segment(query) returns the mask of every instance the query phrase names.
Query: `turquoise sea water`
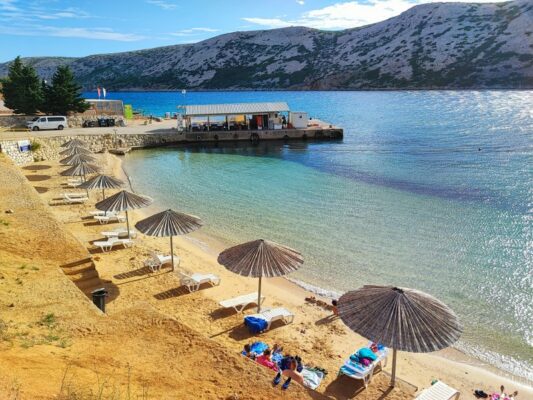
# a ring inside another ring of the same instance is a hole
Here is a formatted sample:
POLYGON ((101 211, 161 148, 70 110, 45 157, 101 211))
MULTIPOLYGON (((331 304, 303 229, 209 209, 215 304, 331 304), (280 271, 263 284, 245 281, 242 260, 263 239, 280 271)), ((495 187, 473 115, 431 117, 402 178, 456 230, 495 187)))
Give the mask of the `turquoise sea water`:
POLYGON ((155 115, 174 111, 177 104, 217 103, 247 101, 287 101, 293 110, 305 111, 321 119, 345 128, 345 140, 332 142, 261 142, 256 147, 248 143, 213 146, 196 146, 136 151, 126 157, 125 168, 131 176, 136 192, 154 195, 159 205, 200 215, 206 223, 205 231, 231 244, 258 238, 267 238, 296 248, 304 254, 305 266, 292 277, 313 286, 339 292, 360 287, 364 284, 390 284, 416 288, 434 295, 452 307, 459 315, 465 327, 465 332, 457 348, 533 382, 533 92, 493 91, 421 92, 326 92, 152 93, 110 93, 111 97, 120 98, 155 115))

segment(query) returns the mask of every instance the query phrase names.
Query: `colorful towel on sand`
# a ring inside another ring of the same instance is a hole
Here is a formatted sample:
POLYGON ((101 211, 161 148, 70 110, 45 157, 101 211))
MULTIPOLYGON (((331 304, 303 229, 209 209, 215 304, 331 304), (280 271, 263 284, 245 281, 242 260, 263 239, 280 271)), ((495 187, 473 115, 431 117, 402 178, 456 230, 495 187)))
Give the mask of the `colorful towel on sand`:
POLYGON ((304 380, 304 386, 314 390, 319 386, 324 377, 324 373, 321 371, 314 368, 311 368, 304 366, 302 372, 301 372, 303 376, 304 380))

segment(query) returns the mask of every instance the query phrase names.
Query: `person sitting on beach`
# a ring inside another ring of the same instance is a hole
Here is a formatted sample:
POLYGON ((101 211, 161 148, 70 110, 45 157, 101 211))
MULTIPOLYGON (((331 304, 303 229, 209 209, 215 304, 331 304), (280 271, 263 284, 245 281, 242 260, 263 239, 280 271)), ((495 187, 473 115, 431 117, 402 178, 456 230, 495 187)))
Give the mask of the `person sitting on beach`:
POLYGON ((283 391, 284 390, 288 389, 290 383, 292 379, 293 379, 302 385, 304 384, 304 378, 301 373, 303 366, 299 357, 286 356, 281 360, 280 364, 280 368, 278 373, 274 379, 272 384, 276 385, 280 383, 282 375, 288 377, 282 386, 283 391))
POLYGON ((278 371, 278 367, 276 363, 271 359, 271 351, 270 349, 266 349, 263 353, 263 354, 257 357, 256 356, 256 361, 260 364, 275 371, 278 371))
POLYGON ((333 315, 337 316, 339 315, 338 312, 338 301, 336 300, 332 300, 332 307, 333 305, 332 312, 333 310, 333 315))
POLYGON ((253 352, 251 350, 251 345, 249 344, 245 344, 243 349, 242 354, 244 356, 252 359, 255 360, 257 355, 253 352))

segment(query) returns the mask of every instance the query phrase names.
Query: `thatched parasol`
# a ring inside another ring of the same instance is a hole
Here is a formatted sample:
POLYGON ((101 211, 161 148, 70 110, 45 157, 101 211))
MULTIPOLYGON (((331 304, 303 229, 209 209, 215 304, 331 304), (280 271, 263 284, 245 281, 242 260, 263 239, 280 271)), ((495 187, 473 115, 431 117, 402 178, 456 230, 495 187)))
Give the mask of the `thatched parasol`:
POLYGON ((200 228, 204 224, 198 217, 181 213, 168 209, 168 210, 155 214, 143 220, 136 223, 135 227, 141 232, 147 235, 161 237, 170 237, 170 242, 172 265, 172 270, 174 270, 173 236, 187 234, 200 228))
POLYGON ((85 176, 89 174, 94 174, 99 172, 99 168, 95 165, 84 162, 80 162, 79 164, 74 165, 66 170, 61 172, 61 175, 66 176, 83 176, 85 181, 85 176))
POLYGON ((91 151, 83 147, 79 147, 75 146, 76 147, 70 147, 60 152, 59 154, 65 156, 70 156, 76 154, 84 154, 88 155, 93 154, 91 151))
POLYGON ((261 285, 262 277, 276 277, 283 276, 300 268, 303 263, 302 255, 297 251, 285 246, 266 240, 260 239, 232 247, 225 250, 218 256, 218 262, 232 272, 236 273, 243 276, 259 278, 258 295, 258 313, 260 312, 261 300, 261 285))
POLYGON ((61 164, 68 165, 75 165, 80 163, 81 162, 92 162, 96 161, 96 158, 92 157, 91 155, 85 154, 73 154, 61 160, 60 161, 61 164))
POLYGON ((128 236, 130 236, 130 230, 128 210, 141 208, 149 206, 153 201, 150 197, 142 196, 123 190, 95 204, 96 208, 103 211, 112 211, 116 212, 125 211, 126 213, 128 236))
POLYGON ((103 199, 105 199, 105 189, 113 189, 122 187, 124 184, 124 182, 118 179, 111 176, 105 175, 98 175, 77 186, 80 188, 89 189, 101 189, 102 191, 103 199))
POLYGON ((393 358, 391 386, 395 385, 396 365, 396 350, 421 353, 436 351, 447 347, 457 341, 463 331, 457 316, 450 308, 436 298, 418 290, 388 286, 376 286, 368 285, 357 290, 346 293, 338 300, 338 310, 340 318, 350 329, 374 342, 382 344, 393 349, 393 358))
POLYGON ((76 138, 77 139, 72 139, 62 144, 61 147, 67 148, 76 147, 87 147, 87 143, 81 140, 76 138))
MULTIPOLYGON (((61 172, 61 175, 68 176, 82 176, 84 182, 86 179, 86 175, 90 174, 94 174, 100 172, 97 166, 85 162, 81 162, 75 165, 74 165, 66 170, 61 172)), ((87 197, 89 194, 87 189, 87 191, 87 197)))

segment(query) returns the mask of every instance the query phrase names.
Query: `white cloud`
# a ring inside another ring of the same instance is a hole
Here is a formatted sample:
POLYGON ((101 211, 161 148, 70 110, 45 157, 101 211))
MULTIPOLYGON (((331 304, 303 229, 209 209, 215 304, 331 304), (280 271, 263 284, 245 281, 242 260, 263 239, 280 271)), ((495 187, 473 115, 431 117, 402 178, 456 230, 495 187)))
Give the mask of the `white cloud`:
POLYGON ((146 0, 147 3, 153 5, 157 6, 165 10, 171 10, 177 8, 177 5, 173 3, 162 0, 146 0))
POLYGON ((72 38, 80 38, 128 42, 141 40, 145 38, 144 36, 133 34, 117 32, 109 28, 96 28, 60 27, 56 27, 32 24, 31 26, 25 26, 21 25, 17 26, 0 26, 0 33, 3 34, 23 36, 46 36, 72 38))
MULTIPOLYGON (((378 22, 396 16, 417 4, 441 1, 443 0, 429 0, 425 1, 417 0, 368 0, 362 3, 355 1, 341 2, 330 5, 320 9, 311 10, 303 13, 297 18, 293 19, 271 18, 254 17, 242 18, 246 21, 258 25, 271 28, 278 28, 290 26, 305 26, 320 29, 346 29, 378 22)), ((474 0, 477 2, 496 2, 505 0, 474 0)), ((471 2, 471 0, 453 0, 463 2, 471 2)))
POLYGON ((219 32, 219 30, 218 29, 203 27, 193 27, 195 28, 182 29, 182 30, 171 33, 170 34, 170 35, 179 37, 186 36, 192 36, 199 35, 203 33, 212 33, 219 32))
POLYGON ((303 0, 296 0, 297 3, 301 5, 305 5, 305 1, 303 0))

